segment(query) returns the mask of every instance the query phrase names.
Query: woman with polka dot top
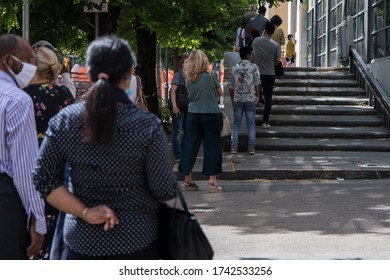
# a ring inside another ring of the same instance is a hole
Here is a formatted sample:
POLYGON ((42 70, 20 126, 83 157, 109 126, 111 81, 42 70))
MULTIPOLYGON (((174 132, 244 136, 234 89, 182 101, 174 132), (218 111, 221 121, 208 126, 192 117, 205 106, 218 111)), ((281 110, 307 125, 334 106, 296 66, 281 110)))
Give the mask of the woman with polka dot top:
POLYGON ((134 56, 127 42, 115 36, 103 36, 92 42, 88 48, 86 55, 89 76, 94 83, 84 101, 68 106, 59 112, 50 122, 44 138, 34 172, 34 182, 37 189, 48 202, 60 210, 67 213, 64 225, 64 238, 65 248, 61 259, 159 259, 158 232, 158 213, 159 203, 175 197, 177 188, 176 178, 171 169, 167 141, 160 121, 155 115, 138 109, 128 98, 125 92, 129 87, 134 56), (66 161, 70 164, 71 186, 69 191, 64 185, 63 171, 66 161))

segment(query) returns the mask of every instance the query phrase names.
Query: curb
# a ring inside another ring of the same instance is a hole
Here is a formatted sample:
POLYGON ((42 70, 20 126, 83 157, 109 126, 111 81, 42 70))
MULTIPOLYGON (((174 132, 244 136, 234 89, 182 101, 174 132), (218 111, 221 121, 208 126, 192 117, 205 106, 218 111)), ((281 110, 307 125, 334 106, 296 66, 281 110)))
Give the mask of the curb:
MULTIPOLYGON (((252 180, 334 180, 336 179, 340 181, 346 180, 379 179, 390 179, 390 170, 371 170, 367 171, 363 170, 242 170, 240 171, 225 171, 217 176, 219 180, 237 180, 241 181, 252 180)), ((204 175, 199 171, 193 171, 192 176, 194 180, 208 180, 208 176, 204 175)), ((177 172, 174 172, 179 180, 183 180, 184 176, 177 172)))

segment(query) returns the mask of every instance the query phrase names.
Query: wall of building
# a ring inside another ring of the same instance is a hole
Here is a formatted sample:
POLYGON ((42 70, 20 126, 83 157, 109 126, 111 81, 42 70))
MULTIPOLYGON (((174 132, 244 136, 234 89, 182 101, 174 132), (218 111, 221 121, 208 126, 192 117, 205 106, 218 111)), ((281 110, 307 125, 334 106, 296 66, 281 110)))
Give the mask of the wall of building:
POLYGON ((288 26, 288 3, 280 3, 280 5, 276 7, 268 8, 267 9, 266 16, 269 20, 272 16, 277 15, 278 15, 282 18, 283 22, 281 26, 280 26, 283 30, 287 38, 287 33, 289 29, 288 26))
POLYGON ((371 71, 389 97, 390 97, 390 81, 389 77, 390 61, 390 57, 386 57, 377 59, 371 61, 371 64, 369 64, 369 67, 371 71))

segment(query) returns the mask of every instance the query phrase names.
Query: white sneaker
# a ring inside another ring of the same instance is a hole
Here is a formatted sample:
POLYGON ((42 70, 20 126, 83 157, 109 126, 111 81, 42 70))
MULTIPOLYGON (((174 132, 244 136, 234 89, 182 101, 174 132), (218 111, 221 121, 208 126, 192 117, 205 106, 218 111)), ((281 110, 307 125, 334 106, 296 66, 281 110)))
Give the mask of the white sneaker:
POLYGON ((261 127, 264 129, 272 128, 271 127, 269 124, 263 123, 261 127))

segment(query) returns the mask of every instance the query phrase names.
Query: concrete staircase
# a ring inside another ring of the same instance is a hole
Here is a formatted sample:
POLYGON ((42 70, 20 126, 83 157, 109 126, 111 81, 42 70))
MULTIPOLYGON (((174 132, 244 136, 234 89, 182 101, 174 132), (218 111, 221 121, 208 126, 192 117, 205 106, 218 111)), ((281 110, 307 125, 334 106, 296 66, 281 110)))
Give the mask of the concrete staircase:
MULTIPOLYGON (((319 151, 360 151, 383 152, 390 151, 390 132, 384 129, 382 120, 378 118, 376 110, 368 105, 368 100, 365 96, 365 92, 359 88, 357 83, 345 69, 329 71, 319 71, 314 68, 288 68, 283 78, 276 80, 273 98, 273 106, 269 122, 273 128, 267 129, 259 128, 262 123, 263 105, 258 106, 256 119, 257 129, 257 140, 256 151, 319 151)), ((239 150, 245 151, 247 147, 246 135, 241 135, 239 150)))
MULTIPOLYGON (((365 92, 359 88, 358 84, 349 73, 347 69, 313 68, 288 68, 284 77, 276 82, 273 98, 273 106, 269 121, 272 128, 265 130, 260 128, 262 121, 263 105, 258 105, 256 120, 257 126, 256 155, 247 154, 247 137, 245 117, 242 124, 240 132, 238 154, 230 155, 230 138, 221 139, 223 150, 223 172, 217 176, 219 180, 310 180, 314 179, 337 180, 341 183, 349 179, 373 179, 390 178, 390 132, 383 127, 383 120, 376 110, 368 104, 365 92)), ((224 102, 225 111, 233 122, 233 114, 228 91, 227 80, 230 68, 226 66, 225 71, 224 96, 224 102)), ((201 149, 192 173, 195 180, 207 180, 208 176, 202 175, 203 152, 201 149)), ((178 172, 178 179, 183 179, 178 172)), ((228 65, 235 65, 232 61, 228 65)))
MULTIPOLYGON (((248 155, 245 118, 242 124, 239 141, 239 153, 235 155, 230 155, 230 139, 224 139, 223 172, 217 177, 221 179, 233 180, 268 179, 273 180, 296 179, 337 179, 341 181, 345 179, 361 179, 390 178, 390 133, 383 126, 383 122, 375 109, 368 105, 368 100, 364 92, 346 69, 288 68, 284 77, 276 81, 273 98, 273 106, 270 118, 272 128, 265 130, 260 127, 262 121, 263 105, 258 105, 256 118, 257 128, 256 155, 248 155)), ((231 107, 227 93, 227 87, 225 82, 225 111, 233 121, 231 107)), ((199 178, 206 179, 200 173, 202 161, 201 154, 193 173, 199 178)))

